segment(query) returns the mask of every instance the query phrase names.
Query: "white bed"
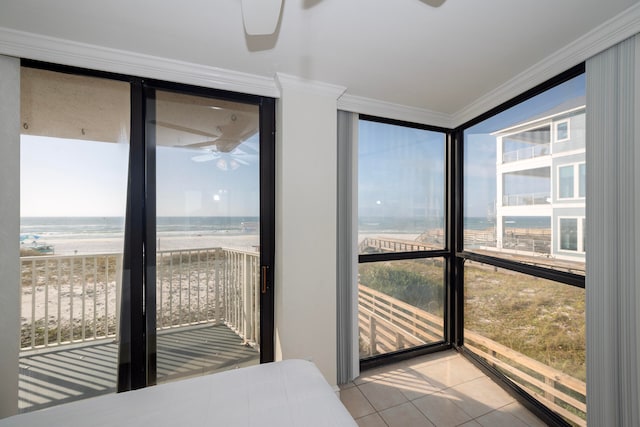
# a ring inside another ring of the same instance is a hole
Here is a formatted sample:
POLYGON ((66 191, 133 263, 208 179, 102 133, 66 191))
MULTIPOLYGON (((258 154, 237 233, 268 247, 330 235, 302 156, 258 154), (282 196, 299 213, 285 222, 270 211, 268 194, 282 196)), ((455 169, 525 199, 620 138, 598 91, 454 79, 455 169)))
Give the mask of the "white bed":
POLYGON ((125 393, 106 395, 7 418, 0 420, 0 427, 19 426, 35 427, 40 426, 142 426, 146 427, 167 426, 275 426, 279 427, 294 426, 356 426, 355 422, 315 365, 306 360, 288 360, 255 366, 169 383, 125 393))

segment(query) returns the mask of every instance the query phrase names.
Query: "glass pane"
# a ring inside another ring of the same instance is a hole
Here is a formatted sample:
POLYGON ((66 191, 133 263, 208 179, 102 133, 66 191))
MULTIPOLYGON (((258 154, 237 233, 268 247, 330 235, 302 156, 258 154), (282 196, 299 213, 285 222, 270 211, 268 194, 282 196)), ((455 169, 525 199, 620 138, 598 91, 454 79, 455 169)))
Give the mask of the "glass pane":
POLYGON ((561 122, 556 125, 556 130, 557 134, 556 135, 557 141, 561 141, 565 140, 569 138, 569 131, 568 122, 561 122))
POLYGON ((560 218, 560 249, 565 250, 578 251, 578 220, 574 218, 569 219, 567 218, 560 218))
POLYGON ((464 250, 572 272, 584 271, 584 253, 568 253, 559 247, 559 217, 585 217, 585 199, 578 199, 575 195, 581 192, 576 175, 583 173, 583 168, 577 170, 576 165, 585 163, 585 87, 583 74, 473 126, 464 131, 464 250), (565 133, 566 138, 563 142, 553 138, 554 128, 556 133, 565 133))
POLYGON ((157 197, 157 308, 158 382, 259 363, 259 201, 259 161, 258 106, 170 92, 157 91, 155 108, 157 197))
POLYGON ((436 132, 361 120, 359 126, 358 161, 359 244, 361 253, 394 252, 440 249, 444 248, 445 176, 445 134, 436 132))
POLYGON ((360 357, 364 358, 410 348, 443 340, 444 292, 444 262, 442 258, 423 259, 367 263, 359 264, 359 305, 360 357))
POLYGON ((20 259, 22 275, 19 410, 25 412, 115 391, 116 384, 119 293, 126 202, 130 111, 130 96, 128 83, 27 68, 23 68, 21 74, 21 202, 20 259))
POLYGON ((585 425, 586 413, 586 369, 585 290, 580 288, 480 264, 467 260, 465 264, 465 346, 481 357, 547 406, 575 425, 585 425))
POLYGON ((570 198, 574 197, 574 178, 573 174, 574 170, 573 164, 569 166, 563 166, 559 168, 559 198, 570 198))
POLYGON ((579 163, 579 194, 578 192, 579 197, 586 197, 586 165, 585 163, 581 163, 580 165, 579 163))

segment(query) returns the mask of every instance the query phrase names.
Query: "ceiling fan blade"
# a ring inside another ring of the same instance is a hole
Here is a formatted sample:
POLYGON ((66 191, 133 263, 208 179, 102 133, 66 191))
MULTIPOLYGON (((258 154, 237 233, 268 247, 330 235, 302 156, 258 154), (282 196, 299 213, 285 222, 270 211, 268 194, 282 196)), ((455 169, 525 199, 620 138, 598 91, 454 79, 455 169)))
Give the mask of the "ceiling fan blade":
POLYGON ((246 161, 234 156, 232 159, 239 163, 243 165, 248 166, 250 165, 250 163, 246 161))
POLYGON ((242 0, 242 11, 244 26, 246 34, 251 36, 260 35, 268 35, 273 34, 276 30, 280 16, 283 0, 242 0))
POLYGON ((435 7, 439 7, 447 0, 418 0, 430 6, 435 7))
POLYGON ((174 130, 188 133, 207 137, 212 138, 219 138, 221 135, 221 133, 214 133, 193 128, 167 122, 163 121, 155 121, 151 122, 158 126, 163 127, 174 130))
POLYGON ((204 162, 214 160, 220 157, 219 156, 219 155, 213 153, 210 153, 201 155, 193 156, 190 160, 197 162, 204 162))

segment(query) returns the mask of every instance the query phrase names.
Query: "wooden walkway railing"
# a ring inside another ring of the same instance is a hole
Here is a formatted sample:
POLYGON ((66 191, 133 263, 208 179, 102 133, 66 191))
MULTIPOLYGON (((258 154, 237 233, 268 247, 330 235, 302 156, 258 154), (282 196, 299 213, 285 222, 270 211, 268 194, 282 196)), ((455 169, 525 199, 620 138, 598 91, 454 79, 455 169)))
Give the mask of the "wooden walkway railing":
MULTIPOLYGON (((491 365, 505 373, 509 378, 548 407, 578 426, 586 426, 586 383, 472 331, 464 329, 465 347, 483 358, 491 365)), ((395 351, 414 346, 443 340, 443 318, 427 312, 363 285, 359 285, 359 322, 360 337, 368 348, 369 355, 395 351)))
POLYGON ((361 253, 368 249, 373 249, 379 252, 395 252, 422 251, 442 249, 444 245, 439 246, 427 243, 417 241, 387 238, 377 237, 366 237, 359 245, 361 253))

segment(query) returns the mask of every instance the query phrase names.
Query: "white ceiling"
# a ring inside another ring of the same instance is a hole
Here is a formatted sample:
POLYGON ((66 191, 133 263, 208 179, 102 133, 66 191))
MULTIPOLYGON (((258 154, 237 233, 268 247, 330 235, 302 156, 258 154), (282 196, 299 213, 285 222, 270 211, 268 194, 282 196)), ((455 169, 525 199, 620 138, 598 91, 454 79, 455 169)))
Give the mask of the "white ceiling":
POLYGON ((114 0, 104 1, 68 0, 0 0, 0 27, 241 72, 270 77, 278 72, 347 87, 348 94, 452 115, 639 1, 632 0, 446 0, 442 6, 434 7, 420 0, 284 0, 281 22, 274 36, 249 37, 244 34, 240 0, 114 0))

